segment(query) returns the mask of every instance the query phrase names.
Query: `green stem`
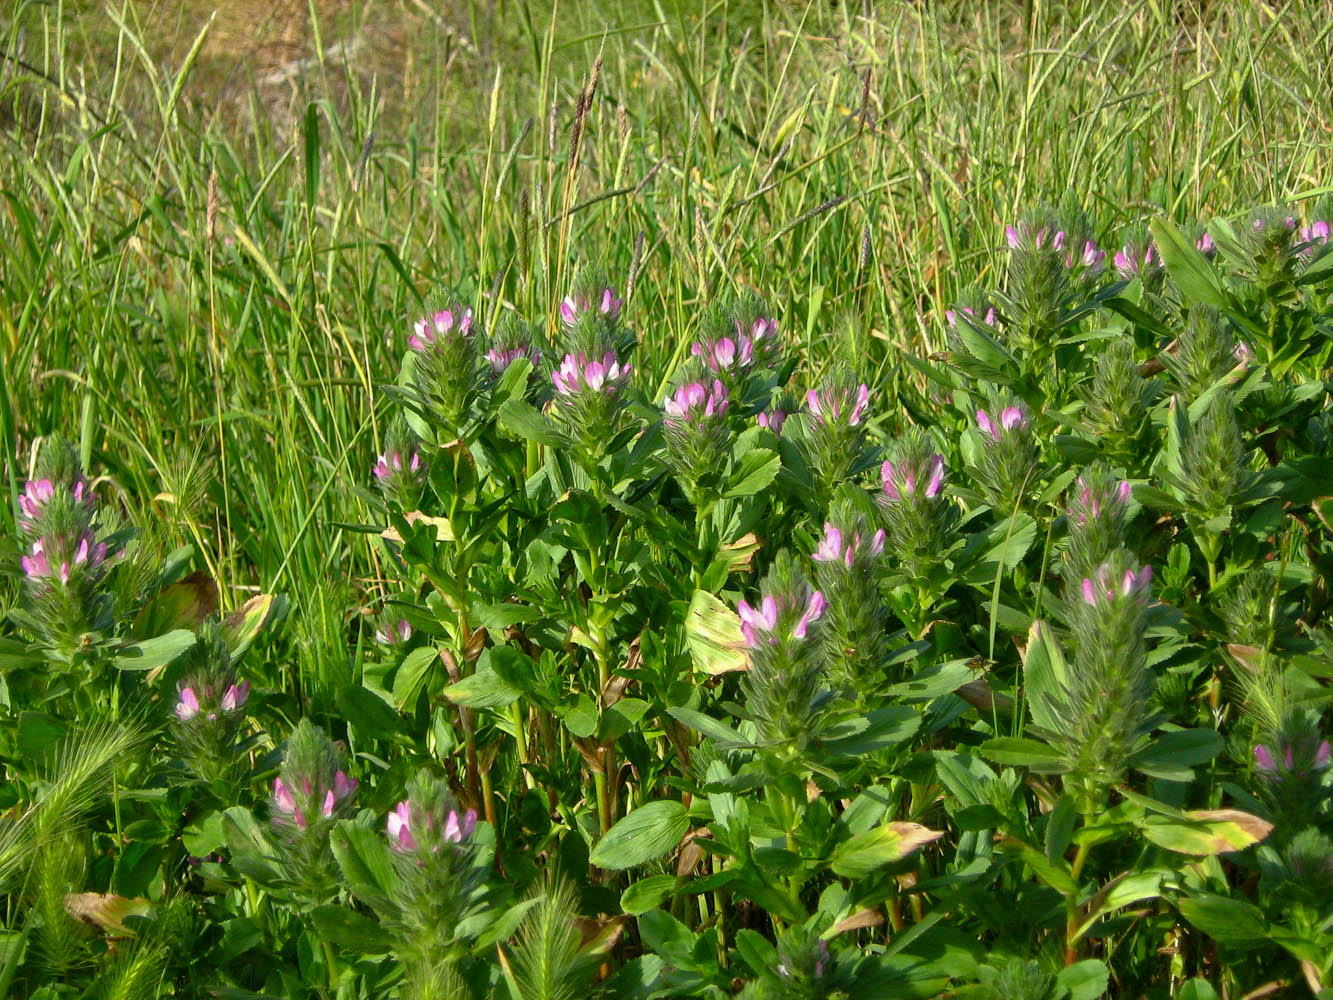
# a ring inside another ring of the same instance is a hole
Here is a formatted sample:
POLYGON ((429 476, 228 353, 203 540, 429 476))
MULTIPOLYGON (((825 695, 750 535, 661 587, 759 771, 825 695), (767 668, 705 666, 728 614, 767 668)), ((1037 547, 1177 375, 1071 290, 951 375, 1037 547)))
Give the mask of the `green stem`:
POLYGON ((1075 884, 1074 892, 1066 897, 1066 944, 1065 963, 1067 967, 1078 961, 1078 937, 1081 920, 1081 915, 1078 903, 1078 892, 1077 883, 1088 858, 1091 847, 1090 841, 1086 841, 1078 846, 1071 868, 1071 876, 1075 884))

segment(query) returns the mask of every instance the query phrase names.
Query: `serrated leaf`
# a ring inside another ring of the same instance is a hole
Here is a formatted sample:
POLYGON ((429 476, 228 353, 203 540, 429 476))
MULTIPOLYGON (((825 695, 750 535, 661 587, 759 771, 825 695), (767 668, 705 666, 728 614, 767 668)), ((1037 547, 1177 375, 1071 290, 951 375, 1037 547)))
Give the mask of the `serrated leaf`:
POLYGON ((342 820, 334 828, 329 837, 330 847, 348 887, 354 895, 371 906, 382 907, 388 901, 398 898, 401 888, 400 881, 393 864, 392 850, 378 831, 358 825, 348 820, 342 820))
POLYGON ((640 806, 616 823, 601 839, 592 850, 589 860, 592 865, 608 870, 624 870, 658 858, 675 848, 690 827, 686 808, 681 802, 673 800, 658 800, 640 806))
POLYGON ((777 475, 781 464, 779 456, 774 452, 761 448, 755 448, 744 455, 723 492, 725 498, 740 498, 755 494, 767 487, 777 475))

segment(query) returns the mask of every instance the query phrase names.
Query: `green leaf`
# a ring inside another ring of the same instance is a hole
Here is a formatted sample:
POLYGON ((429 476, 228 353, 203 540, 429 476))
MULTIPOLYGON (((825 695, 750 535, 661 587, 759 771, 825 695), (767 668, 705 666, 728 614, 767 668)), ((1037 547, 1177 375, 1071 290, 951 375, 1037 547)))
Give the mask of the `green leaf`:
POLYGON ((1199 893, 1179 900, 1177 906, 1185 919, 1219 943, 1233 946, 1258 945, 1266 942, 1269 936, 1269 928, 1262 912, 1256 907, 1246 901, 1209 893, 1199 893))
POLYGON ((457 704, 475 708, 490 708, 507 706, 518 700, 522 692, 504 680, 495 671, 479 671, 444 688, 443 693, 449 700, 457 704))
POLYGON ((360 900, 378 909, 400 896, 401 884, 394 868, 392 850, 378 831, 356 824, 349 820, 341 820, 330 833, 330 846, 348 887, 360 900))
POLYGON ((223 828, 234 866, 244 874, 265 885, 275 885, 279 880, 277 861, 278 852, 266 832, 258 823, 248 809, 241 806, 232 806, 223 815, 223 828))
POLYGON ((177 629, 163 635, 124 647, 112 659, 118 669, 130 671, 148 671, 167 666, 193 647, 198 639, 195 633, 185 629, 177 629))
POLYGON ((1154 241, 1169 275, 1187 299, 1219 308, 1227 308, 1228 300, 1217 275, 1208 261, 1189 240, 1165 219, 1156 218, 1149 222, 1154 241))
POLYGON ((1076 805, 1073 796, 1065 793, 1058 801, 1048 816, 1045 837, 1045 851, 1047 858, 1053 861, 1063 855, 1070 845, 1078 817, 1076 805))
POLYGON ((538 410, 521 398, 511 397, 500 407, 498 418, 500 425, 524 440, 548 446, 558 445, 560 439, 549 423, 538 410))
POLYGON ((1212 760, 1223 748, 1222 738, 1215 730, 1202 728, 1164 733, 1130 758, 1130 765, 1140 771, 1151 776, 1176 781, 1189 781, 1193 776, 1192 767, 1212 760))
POLYGON ((658 800, 640 806, 616 823, 594 847, 589 858, 591 865, 610 870, 622 870, 646 863, 665 854, 675 847, 690 827, 686 808, 681 802, 673 800, 658 800))
POLYGON ((1061 649, 1044 622, 1038 621, 1029 629, 1026 648, 1023 657, 1023 678, 1031 715, 1035 725, 1048 732, 1060 732, 1063 727, 1061 707, 1065 701, 1070 682, 1067 665, 1061 649))
POLYGON ((832 755, 862 756, 900 743, 911 737, 921 725, 921 713, 909 706, 895 705, 874 710, 867 715, 847 720, 831 731, 825 744, 827 751, 832 755))
POLYGON ((319 147, 320 143, 318 113, 318 108, 316 102, 310 102, 307 107, 303 127, 305 171, 305 193, 307 209, 312 209, 317 199, 319 184, 320 160, 319 147))
POLYGON ((1242 850, 1264 839, 1272 829, 1272 824, 1251 814, 1231 809, 1199 810, 1186 813, 1179 817, 1168 815, 1149 815, 1140 823, 1144 836, 1157 845, 1179 853, 1208 856, 1242 850))
POLYGON ((664 874, 647 877, 632 883, 622 894, 620 900, 622 910, 627 914, 637 916, 651 910, 657 909, 670 896, 675 892, 677 881, 676 876, 664 874))
POLYGON ((668 713, 678 721, 689 728, 699 732, 725 746, 740 745, 747 743, 734 728, 701 712, 681 707, 668 708, 668 713))
POLYGON ((781 464, 779 456, 774 452, 761 448, 757 448, 745 453, 723 492, 725 498, 738 498, 752 495, 766 488, 776 476, 781 464))
POLYGON ((1066 967, 1057 974, 1057 983, 1068 992, 1067 1000, 1098 1000, 1105 995, 1109 984, 1109 970, 1102 961, 1095 959, 1087 959, 1066 967))
POLYGON ((999 737, 988 740, 978 748, 978 752, 984 757, 997 763, 1025 767, 1041 772, 1049 772, 1061 770, 1062 766, 1058 753, 1046 744, 1036 740, 1017 737, 999 737))
POLYGON ((1218 1000, 1218 996, 1214 988, 1205 978, 1195 978, 1182 983, 1176 994, 1176 1000, 1218 1000))
POLYGON ((363 955, 385 955, 394 950, 394 938, 381 929, 376 921, 345 906, 327 904, 315 908, 310 914, 313 922, 321 937, 353 953, 363 955))
POLYGON ((431 668, 438 661, 439 653, 433 646, 416 648, 409 652, 398 667, 394 677, 392 697, 399 710, 407 710, 414 705, 431 668))
POLYGON ((714 675, 748 668, 748 657, 739 617, 731 608, 710 592, 701 589, 694 591, 686 617, 685 628, 685 640, 696 667, 705 672, 714 675))
POLYGON ((901 860, 921 847, 942 837, 943 832, 931 830, 919 824, 907 822, 892 822, 852 837, 838 846, 831 859, 831 866, 836 874, 849 878, 864 878, 884 866, 901 860))

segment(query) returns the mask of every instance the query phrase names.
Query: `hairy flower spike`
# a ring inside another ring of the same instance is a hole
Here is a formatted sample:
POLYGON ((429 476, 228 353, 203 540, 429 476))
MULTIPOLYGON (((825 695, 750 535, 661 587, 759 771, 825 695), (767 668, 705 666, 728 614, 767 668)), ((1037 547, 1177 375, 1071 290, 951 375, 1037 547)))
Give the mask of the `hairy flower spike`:
POLYGON ((561 320, 568 326, 574 326, 582 315, 595 310, 599 314, 613 320, 618 318, 624 301, 616 295, 615 289, 608 286, 602 289, 599 295, 594 293, 590 299, 588 294, 581 292, 572 293, 562 301, 560 309, 561 320))
POLYGON ((819 423, 834 423, 843 422, 850 427, 856 427, 860 425, 868 405, 869 397, 869 388, 864 382, 857 387, 854 403, 841 387, 834 386, 819 390, 810 389, 807 393, 806 401, 809 409, 819 423))

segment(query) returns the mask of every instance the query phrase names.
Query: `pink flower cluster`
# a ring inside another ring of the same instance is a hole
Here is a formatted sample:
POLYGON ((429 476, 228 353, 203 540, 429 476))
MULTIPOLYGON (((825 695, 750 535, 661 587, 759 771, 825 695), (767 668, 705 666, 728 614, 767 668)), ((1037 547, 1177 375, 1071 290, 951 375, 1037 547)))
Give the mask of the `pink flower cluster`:
MULTIPOLYGON (((808 391, 806 401, 809 409, 820 423, 837 421, 849 402, 846 391, 839 387, 833 387, 818 391, 813 389, 808 391)), ((868 386, 863 383, 857 388, 856 398, 847 415, 846 422, 849 426, 856 426, 861 423, 868 404, 869 394, 868 386)))
POLYGON ((982 409, 977 410, 976 416, 979 428, 998 442, 1002 439, 1002 434, 1027 427, 1028 421, 1027 416, 1022 406, 1010 406, 1005 408, 1000 412, 998 421, 994 420, 986 410, 982 409))
MULTIPOLYGON (((417 815, 409 800, 402 800, 388 816, 386 826, 391 845, 398 851, 413 852, 419 849, 417 837, 413 832, 414 824, 418 835, 423 833, 432 825, 430 816, 417 815)), ((440 836, 444 842, 461 844, 469 838, 476 828, 478 818, 476 811, 470 809, 460 814, 457 810, 449 810, 445 816, 440 836)))
POLYGON ((710 388, 699 382, 687 383, 678 388, 674 395, 666 399, 664 407, 668 422, 677 426, 683 423, 695 423, 725 414, 728 407, 728 398, 725 386, 718 380, 714 380, 710 388))
POLYGON ((51 557, 54 553, 48 551, 48 540, 40 537, 32 543, 29 554, 20 557, 21 567, 28 579, 35 581, 47 579, 58 579, 63 586, 68 584, 76 568, 95 570, 101 566, 107 555, 107 544, 95 542, 90 531, 84 531, 79 537, 72 554, 65 553, 56 557, 57 561, 53 563, 51 557))
POLYGON ((415 322, 414 331, 408 338, 408 343, 414 350, 423 351, 435 345, 439 340, 452 332, 457 324, 458 334, 465 336, 470 334, 473 316, 472 309, 456 305, 453 309, 440 310, 415 322))
POLYGON ((414 450, 406 463, 401 452, 395 450, 378 456, 378 460, 373 470, 375 476, 383 482, 405 471, 417 476, 423 471, 424 466, 418 451, 414 450))
MULTIPOLYGON (((841 563, 849 569, 855 564, 857 557, 862 552, 862 537, 859 531, 844 533, 828 521, 824 523, 824 535, 812 556, 813 561, 831 563, 841 563)), ((876 531, 869 541, 865 554, 871 557, 876 557, 883 553, 885 544, 885 531, 881 529, 876 531)))
MULTIPOLYGON (((957 312, 951 309, 945 311, 945 317, 947 324, 951 327, 957 327, 959 312, 975 319, 975 311, 970 306, 960 306, 957 312)), ((994 307, 989 307, 984 315, 983 322, 987 325, 992 327, 996 326, 998 317, 994 307)))
POLYGON ((502 374, 514 361, 524 358, 530 360, 534 367, 540 363, 540 351, 533 347, 521 345, 501 350, 494 348, 487 351, 486 358, 490 364, 495 375, 502 374))
MULTIPOLYGON (((307 828, 309 820, 297 803, 295 791, 280 777, 274 779, 273 796, 273 803, 279 814, 294 823, 297 828, 303 830, 307 828)), ((332 817, 337 806, 351 795, 357 789, 358 783, 339 768, 334 775, 332 788, 327 789, 320 805, 320 813, 325 818, 332 817)), ((308 798, 314 793, 309 777, 302 777, 301 782, 303 795, 308 798)))
POLYGON ((767 411, 760 412, 757 417, 757 423, 762 427, 769 429, 776 436, 780 436, 782 428, 787 416, 785 412, 775 407, 767 411))
MULTIPOLYGON (((765 632, 768 644, 775 644, 779 641, 776 632, 780 612, 786 604, 785 600, 781 603, 772 595, 765 595, 757 608, 742 600, 738 602, 738 613, 742 623, 741 630, 747 644, 752 649, 761 645, 760 634, 765 632)), ((815 590, 810 596, 792 632, 792 639, 803 639, 807 637, 809 625, 820 618, 828 605, 822 593, 815 590)))
MULTIPOLYGON (((561 320, 568 326, 574 326, 581 315, 593 308, 587 296, 581 293, 575 293, 565 298, 560 307, 561 320)), ((613 320, 618 317, 624 302, 617 296, 614 288, 608 287, 603 289, 596 308, 599 313, 613 320)))
POLYGON ((566 396, 576 396, 586 390, 593 392, 614 392, 621 388, 628 380, 632 368, 628 362, 621 366, 614 351, 607 351, 601 360, 589 360, 583 355, 566 354, 560 368, 552 373, 552 379, 557 393, 566 396))
POLYGON ((725 336, 712 341, 695 341, 690 348, 692 356, 701 358, 713 373, 729 372, 736 368, 744 370, 776 349, 777 324, 775 319, 760 317, 754 321, 749 331, 744 331, 738 321, 735 337, 725 336))
POLYGON ((1081 586, 1081 591, 1085 603, 1091 606, 1113 601, 1118 597, 1130 597, 1146 593, 1152 578, 1151 566, 1145 566, 1140 571, 1126 570, 1117 586, 1114 581, 1108 581, 1105 571, 1098 572, 1096 581, 1090 578, 1083 578, 1081 586))
MULTIPOLYGON (((50 479, 45 478, 27 482, 23 492, 19 495, 20 527, 27 531, 34 530, 38 519, 43 509, 53 498, 55 491, 55 485, 50 479)), ((89 513, 93 510, 94 498, 85 480, 79 478, 71 485, 71 494, 75 502, 83 505, 89 513)))
POLYGON ((1146 272, 1155 270, 1162 267, 1162 260, 1155 246, 1151 242, 1140 248, 1127 244, 1114 255, 1113 263, 1116 271, 1121 278, 1128 281, 1146 272))
MULTIPOLYGON (((183 722, 187 722, 199 716, 203 710, 199 696, 192 686, 181 687, 178 702, 174 710, 178 719, 183 722)), ((249 681, 243 681, 238 684, 230 684, 222 695, 219 705, 221 711, 228 713, 236 711, 243 707, 247 702, 250 689, 249 681)), ((217 719, 217 713, 209 712, 206 717, 211 721, 217 719)), ((210 693, 205 686, 203 693, 206 701, 210 693)))
MULTIPOLYGON (((1274 754, 1274 750, 1262 744, 1256 745, 1253 751, 1257 767, 1268 775, 1278 775, 1281 771, 1290 774, 1295 772, 1298 777, 1304 777, 1304 771, 1298 771, 1293 746, 1288 742, 1285 748, 1274 748, 1281 749, 1281 767, 1274 754)), ((1328 740, 1323 740, 1317 746, 1313 760, 1314 770, 1321 770, 1329 765, 1332 756, 1328 740)))
POLYGON ((1080 525, 1085 524, 1088 517, 1098 518, 1102 515, 1103 504, 1116 504, 1123 507, 1128 504, 1131 494, 1131 487, 1128 481, 1121 480, 1110 494, 1095 493, 1080 476, 1077 480, 1079 510, 1069 509, 1069 516, 1076 519, 1080 525))
MULTIPOLYGON (((917 467, 911 462, 900 462, 897 468, 892 461, 885 460, 881 468, 881 478, 885 495, 889 501, 896 502, 916 494, 917 486, 917 467)), ((935 499, 941 491, 946 471, 943 455, 935 454, 928 460, 926 472, 929 474, 922 494, 928 499, 935 499)))
POLYGON ((406 619, 400 619, 399 621, 382 625, 376 630, 376 637, 379 642, 388 645, 395 645, 407 641, 414 632, 406 619))

